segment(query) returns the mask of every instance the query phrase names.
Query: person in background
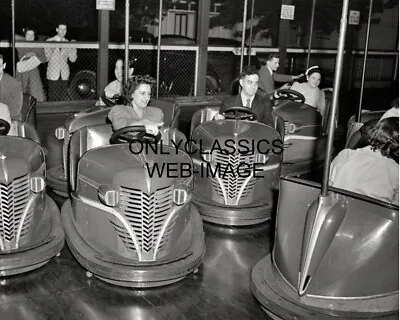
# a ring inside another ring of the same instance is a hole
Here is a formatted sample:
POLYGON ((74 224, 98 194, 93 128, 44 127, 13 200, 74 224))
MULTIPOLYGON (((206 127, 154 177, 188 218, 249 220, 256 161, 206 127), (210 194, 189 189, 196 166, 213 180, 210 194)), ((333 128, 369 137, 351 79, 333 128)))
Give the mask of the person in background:
POLYGON ((21 112, 23 101, 23 93, 21 83, 10 75, 4 72, 6 65, 3 55, 0 54, 0 102, 6 105, 9 109, 10 114, 12 120, 21 120, 21 112))
POLYGON ((117 105, 111 108, 108 117, 112 124, 113 130, 115 131, 128 126, 137 126, 141 125, 145 126, 146 132, 153 135, 157 135, 159 133, 159 129, 163 124, 164 115, 161 109, 148 106, 151 97, 152 87, 155 83, 155 79, 149 76, 133 75, 127 82, 124 87, 123 92, 124 98, 127 103, 126 105, 117 105))
POLYGON ((258 71, 255 67, 245 67, 240 75, 240 79, 239 82, 241 89, 239 94, 226 98, 223 102, 219 112, 214 119, 217 120, 225 119, 223 114, 226 109, 236 106, 241 106, 249 108, 257 115, 257 121, 273 127, 274 123, 272 115, 272 103, 270 98, 257 94, 257 92, 259 85, 259 78, 258 71))
MULTIPOLYGON (((24 94, 25 92, 35 97, 37 101, 41 102, 46 100, 42 82, 38 66, 42 63, 46 63, 46 57, 43 48, 30 48, 20 47, 16 50, 18 51, 19 61, 17 64, 17 72, 16 79, 20 81, 22 85, 24 94)), ((35 32, 31 27, 23 29, 24 36, 23 40, 28 41, 35 41, 35 32)))
POLYGON ((320 112, 323 118, 325 114, 325 95, 324 91, 319 88, 322 76, 322 73, 318 66, 313 66, 306 70, 305 75, 306 81, 295 81, 290 88, 291 89, 300 92, 305 98, 305 103, 315 108, 320 112))
MULTIPOLYGON (((119 96, 123 94, 123 85, 124 65, 124 61, 121 57, 116 61, 115 65, 114 72, 116 79, 108 84, 105 88, 104 91, 106 97, 108 98, 112 98, 115 96, 119 96)), ((130 79, 133 75, 135 64, 136 59, 130 59, 129 62, 129 77, 130 79)))
POLYGON ((354 150, 350 149, 345 149, 340 152, 331 163, 330 170, 329 184, 334 187, 365 195, 379 200, 394 204, 399 205, 399 126, 399 118, 394 117, 384 119, 376 124, 374 128, 368 132, 369 145, 365 147, 354 150))
MULTIPOLYGON (((64 101, 68 100, 67 89, 68 91, 68 82, 70 74, 70 69, 67 61, 74 62, 77 60, 77 48, 51 48, 45 48, 45 54, 48 61, 48 64, 46 76, 48 81, 48 94, 49 100, 60 100, 64 101)), ((60 23, 56 29, 57 33, 55 36, 48 39, 45 41, 58 42, 69 42, 65 37, 67 32, 67 28, 66 24, 60 23)))
MULTIPOLYGON (((275 91, 275 82, 291 82, 303 76, 305 74, 302 74, 295 76, 283 74, 280 74, 276 72, 279 67, 279 62, 280 58, 278 53, 269 53, 266 60, 261 60, 261 67, 258 72, 260 79, 259 84, 259 88, 263 91, 265 95, 271 97, 275 91)), ((286 88, 289 86, 285 85, 280 88, 286 88)))

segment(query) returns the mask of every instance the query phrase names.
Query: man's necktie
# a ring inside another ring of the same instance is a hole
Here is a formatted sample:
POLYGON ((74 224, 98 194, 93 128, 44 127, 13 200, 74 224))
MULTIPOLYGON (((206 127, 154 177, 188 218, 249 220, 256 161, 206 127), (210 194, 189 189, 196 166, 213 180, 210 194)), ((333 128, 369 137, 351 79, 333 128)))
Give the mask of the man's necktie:
POLYGON ((251 108, 250 101, 252 100, 248 99, 247 98, 247 102, 246 106, 247 108, 251 108))

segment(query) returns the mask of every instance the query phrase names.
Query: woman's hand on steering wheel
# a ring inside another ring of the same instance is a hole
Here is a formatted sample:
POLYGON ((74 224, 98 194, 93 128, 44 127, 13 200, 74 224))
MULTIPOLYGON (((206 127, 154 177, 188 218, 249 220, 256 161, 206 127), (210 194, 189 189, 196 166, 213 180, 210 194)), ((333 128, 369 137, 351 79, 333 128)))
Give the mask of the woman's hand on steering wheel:
POLYGON ((133 126, 130 126, 119 129, 114 132, 113 133, 110 139, 110 144, 129 143, 136 141, 140 141, 142 142, 147 141, 153 143, 157 143, 161 140, 162 136, 160 131, 154 134, 147 133, 146 125, 137 125, 133 126))

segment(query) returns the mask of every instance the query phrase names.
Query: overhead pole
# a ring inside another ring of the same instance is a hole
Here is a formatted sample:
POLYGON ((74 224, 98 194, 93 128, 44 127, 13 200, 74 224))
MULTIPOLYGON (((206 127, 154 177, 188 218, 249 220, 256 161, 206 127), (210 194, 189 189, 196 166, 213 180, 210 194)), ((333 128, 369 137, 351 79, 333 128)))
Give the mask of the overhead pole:
POLYGON ((157 52, 157 60, 156 83, 156 96, 158 99, 159 95, 159 91, 160 73, 160 66, 161 46, 161 38, 162 18, 162 12, 163 0, 160 0, 159 3, 158 29, 158 33, 157 52))
POLYGON ((310 64, 310 58, 312 42, 313 33, 314 29, 314 25, 315 13, 316 0, 313 0, 312 5, 311 20, 310 25, 309 38, 308 47, 307 58, 306 69, 308 69, 310 64))
POLYGON ((16 64, 15 45, 15 0, 12 0, 11 2, 12 20, 12 69, 13 75, 15 78, 16 74, 16 64))
POLYGON ((366 67, 367 60, 368 56, 368 51, 370 32, 370 28, 372 13, 373 4, 373 0, 370 0, 369 9, 367 28, 366 35, 364 53, 363 66, 362 73, 361 86, 359 102, 358 110, 356 115, 355 122, 360 122, 361 118, 362 105, 363 99, 363 94, 365 81, 366 67))
POLYGON ((240 73, 241 73, 243 69, 244 55, 245 40, 245 36, 247 17, 247 6, 248 0, 244 0, 243 20, 242 35, 241 50, 240 69, 240 73))
POLYGON ((249 49, 248 62, 248 66, 252 65, 251 64, 251 58, 252 42, 253 30, 253 26, 254 10, 255 0, 252 0, 251 13, 251 17, 250 19, 251 23, 249 35, 249 49))
POLYGON ((124 83, 126 84, 128 80, 129 76, 129 31, 130 11, 130 0, 125 0, 125 50, 124 77, 124 83))
POLYGON ((332 159, 333 145, 335 126, 335 117, 338 106, 339 95, 342 72, 344 52, 346 32, 347 28, 347 19, 349 3, 349 0, 343 0, 342 13, 340 24, 339 40, 337 52, 335 70, 333 92, 333 98, 329 121, 329 126, 327 142, 324 168, 321 195, 323 197, 328 195, 329 176, 330 168, 330 164, 332 159))

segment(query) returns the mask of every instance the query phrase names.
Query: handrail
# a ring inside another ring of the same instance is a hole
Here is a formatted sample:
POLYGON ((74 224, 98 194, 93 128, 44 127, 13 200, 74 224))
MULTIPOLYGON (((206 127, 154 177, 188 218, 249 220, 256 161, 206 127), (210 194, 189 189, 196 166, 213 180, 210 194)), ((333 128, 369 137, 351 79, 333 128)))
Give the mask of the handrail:
MULTIPOLYGON (((42 42, 36 41, 33 42, 29 41, 16 41, 15 44, 16 48, 66 48, 89 49, 99 49, 99 42, 54 42, 46 41, 42 42)), ((161 50, 167 50, 176 51, 180 50, 185 51, 198 51, 198 45, 161 45, 161 50)), ((399 51, 395 50, 373 50, 368 51, 368 55, 375 56, 399 56, 399 51)), ((240 46, 208 46, 208 52, 216 51, 223 52, 236 52, 240 46)), ((156 50, 158 45, 141 44, 130 44, 128 49, 141 50, 156 50)), ((274 52, 279 52, 279 48, 262 48, 255 47, 251 48, 252 54, 274 52)), ((337 49, 325 49, 321 48, 319 49, 311 49, 311 53, 316 54, 320 54, 333 55, 337 53, 337 49)), ((308 48, 287 48, 287 53, 291 53, 308 54, 308 48)), ((109 49, 125 49, 125 45, 117 43, 109 43, 109 49)), ((0 40, 0 48, 6 48, 11 47, 11 42, 4 40, 0 40)), ((352 54, 362 55, 364 54, 364 50, 352 50, 352 54)))

